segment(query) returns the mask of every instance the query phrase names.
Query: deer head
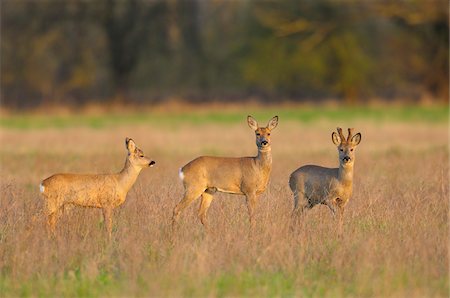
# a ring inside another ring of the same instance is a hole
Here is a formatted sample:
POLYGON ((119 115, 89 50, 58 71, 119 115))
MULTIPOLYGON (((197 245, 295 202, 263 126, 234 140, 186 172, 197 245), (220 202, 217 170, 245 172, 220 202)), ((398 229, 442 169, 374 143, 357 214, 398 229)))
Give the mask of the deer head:
POLYGON ((278 116, 274 116, 268 123, 266 127, 259 127, 258 123, 257 122, 252 116, 247 116, 247 120, 249 127, 255 131, 256 139, 256 144, 258 148, 259 151, 266 151, 270 150, 270 145, 271 143, 270 138, 270 134, 273 129, 277 126, 278 122, 278 116))
POLYGON ((145 157, 143 151, 137 147, 135 143, 132 139, 127 137, 125 141, 126 147, 128 151, 128 157, 127 157, 131 165, 132 165, 137 168, 139 168, 152 167, 155 163, 155 161, 148 159, 150 158, 145 157))
POLYGON ((353 128, 348 128, 348 135, 346 139, 341 128, 337 128, 338 133, 334 132, 332 134, 332 139, 333 143, 337 146, 339 155, 339 159, 341 166, 347 167, 348 166, 352 166, 354 162, 355 156, 355 150, 356 146, 360 143, 361 139, 361 134, 359 133, 353 135, 353 128))

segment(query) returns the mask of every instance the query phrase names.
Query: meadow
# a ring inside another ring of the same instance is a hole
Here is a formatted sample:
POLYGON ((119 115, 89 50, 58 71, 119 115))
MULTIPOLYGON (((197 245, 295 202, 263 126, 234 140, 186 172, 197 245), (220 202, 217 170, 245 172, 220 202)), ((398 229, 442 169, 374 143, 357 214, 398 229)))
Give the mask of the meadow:
POLYGON ((190 109, 186 111, 133 111, 92 114, 5 114, 1 116, 0 178, 0 297, 63 297, 146 296, 227 297, 231 296, 310 297, 449 297, 448 213, 449 209, 448 107, 393 107, 387 108, 273 107, 249 107, 190 109), (247 156, 256 154, 255 137, 244 118, 250 113, 263 125, 276 114, 280 117, 279 124, 272 134, 273 170, 267 191, 261 196, 256 214, 257 225, 250 238, 247 210, 244 197, 217 193, 207 214, 212 232, 206 233, 197 217, 198 200, 181 214, 179 232, 171 237, 170 223, 173 207, 182 198, 183 191, 177 169, 199 155, 247 156), (47 239, 43 201, 39 194, 39 182, 57 172, 90 173, 119 172, 126 158, 125 140, 127 136, 133 138, 146 155, 157 162, 155 167, 143 170, 123 205, 114 211, 112 242, 106 240, 101 210, 71 207, 60 219, 56 239, 47 239), (356 158, 353 196, 346 208, 343 238, 336 237, 335 221, 326 206, 317 206, 305 214, 303 227, 294 233, 289 228, 293 199, 287 183, 289 174, 303 164, 317 164, 330 167, 338 166, 337 151, 331 140, 331 133, 338 127, 353 127, 362 134, 362 140, 356 151, 356 158))

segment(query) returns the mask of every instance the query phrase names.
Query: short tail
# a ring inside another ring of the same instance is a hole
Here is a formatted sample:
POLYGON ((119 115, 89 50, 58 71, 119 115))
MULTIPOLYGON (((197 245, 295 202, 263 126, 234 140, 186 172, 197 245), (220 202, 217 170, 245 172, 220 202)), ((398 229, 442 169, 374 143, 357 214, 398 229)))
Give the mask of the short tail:
POLYGON ((182 168, 180 168, 179 171, 179 176, 182 181, 184 180, 184 174, 182 170, 182 168))
POLYGON ((45 185, 44 187, 43 182, 41 182, 39 186, 40 192, 42 194, 43 194, 45 190, 45 185))

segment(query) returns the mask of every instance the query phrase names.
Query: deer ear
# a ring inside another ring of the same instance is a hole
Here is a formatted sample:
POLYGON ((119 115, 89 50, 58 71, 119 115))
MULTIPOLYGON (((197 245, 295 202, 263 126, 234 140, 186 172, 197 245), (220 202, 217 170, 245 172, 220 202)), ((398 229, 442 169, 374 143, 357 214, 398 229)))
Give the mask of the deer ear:
POLYGON ((134 152, 136 148, 136 146, 133 140, 132 139, 127 137, 126 140, 126 147, 129 152, 134 152))
POLYGON ((258 128, 258 124, 256 120, 251 116, 249 115, 247 118, 247 120, 249 127, 256 131, 258 128))
POLYGON ((354 146, 355 144, 355 146, 359 144, 361 140, 361 135, 362 134, 358 133, 354 135, 351 140, 351 144, 352 142, 354 146))
POLYGON ((267 126, 267 128, 270 128, 268 129, 273 130, 278 124, 278 116, 274 116, 269 122, 267 126))
POLYGON ((333 132, 332 135, 332 142, 337 146, 339 146, 341 143, 341 139, 337 133, 335 132, 333 132))

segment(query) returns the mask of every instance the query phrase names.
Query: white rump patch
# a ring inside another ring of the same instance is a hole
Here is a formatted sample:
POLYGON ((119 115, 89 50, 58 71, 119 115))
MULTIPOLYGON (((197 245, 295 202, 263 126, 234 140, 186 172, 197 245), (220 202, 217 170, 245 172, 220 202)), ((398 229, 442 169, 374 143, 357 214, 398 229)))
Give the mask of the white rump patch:
POLYGON ((43 186, 42 181, 39 186, 40 190, 40 193, 44 193, 45 189, 44 184, 43 186))
POLYGON ((182 170, 182 168, 180 168, 179 171, 179 176, 182 181, 184 180, 184 174, 182 170))

